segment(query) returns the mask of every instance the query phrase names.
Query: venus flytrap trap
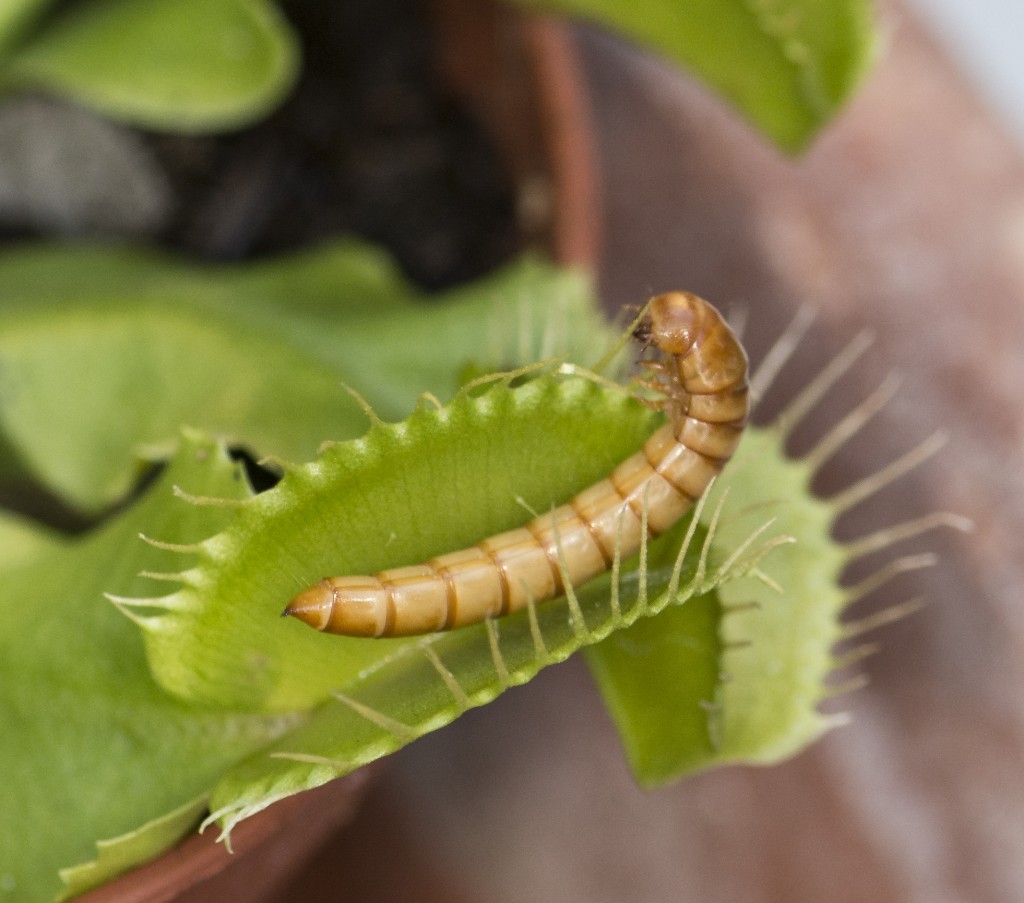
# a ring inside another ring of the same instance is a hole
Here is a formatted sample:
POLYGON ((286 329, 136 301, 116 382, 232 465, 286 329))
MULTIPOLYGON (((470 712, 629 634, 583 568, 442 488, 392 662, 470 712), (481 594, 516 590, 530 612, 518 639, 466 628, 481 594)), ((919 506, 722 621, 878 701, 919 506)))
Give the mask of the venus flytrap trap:
POLYGON ((315 786, 398 749, 427 732, 438 729, 472 707, 488 703, 508 688, 527 682, 542 668, 560 662, 581 648, 590 647, 646 618, 654 618, 669 605, 680 605, 697 594, 708 594, 725 581, 750 572, 774 542, 755 545, 727 564, 702 571, 697 562, 707 559, 713 532, 699 529, 697 520, 689 520, 653 544, 688 563, 687 572, 673 594, 667 591, 673 568, 658 573, 636 570, 639 558, 623 563, 625 569, 572 592, 565 599, 529 606, 517 614, 447 633, 407 640, 339 688, 330 692, 328 701, 314 710, 308 722, 230 771, 212 794, 210 822, 217 821, 226 834, 240 821, 282 797, 315 786))
POLYGON ((326 573, 374 571, 396 564, 425 559, 524 522, 522 500, 542 511, 567 490, 596 482, 651 433, 657 416, 620 388, 615 392, 584 379, 541 375, 514 389, 497 383, 482 394, 465 390, 441 410, 421 406, 399 424, 374 420, 363 438, 330 445, 314 463, 289 467, 277 487, 252 499, 236 514, 227 530, 197 546, 198 562, 182 575, 187 584, 170 596, 135 601, 131 609, 143 618, 153 672, 173 693, 204 703, 268 709, 314 706, 368 667, 377 665, 409 641, 387 640, 371 643, 343 638, 327 640, 297 622, 280 621, 285 602, 326 573))

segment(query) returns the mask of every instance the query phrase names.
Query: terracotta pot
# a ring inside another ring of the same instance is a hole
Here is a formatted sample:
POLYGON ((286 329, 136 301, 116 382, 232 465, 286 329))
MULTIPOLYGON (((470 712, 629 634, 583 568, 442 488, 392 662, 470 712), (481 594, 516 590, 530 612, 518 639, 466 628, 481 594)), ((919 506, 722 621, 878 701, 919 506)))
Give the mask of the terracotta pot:
MULTIPOLYGON (((495 140, 515 180, 520 224, 527 245, 545 248, 558 262, 582 266, 596 266, 600 229, 593 147, 582 77, 567 28, 553 20, 535 17, 479 0, 438 0, 433 9, 436 20, 439 67, 454 91, 463 98, 495 140)), ((160 858, 82 896, 81 903, 193 903, 230 899, 254 903, 272 898, 334 830, 346 823, 357 809, 376 767, 371 766, 319 789, 284 800, 238 826, 232 834, 233 855, 215 841, 216 831, 192 835, 160 858)))

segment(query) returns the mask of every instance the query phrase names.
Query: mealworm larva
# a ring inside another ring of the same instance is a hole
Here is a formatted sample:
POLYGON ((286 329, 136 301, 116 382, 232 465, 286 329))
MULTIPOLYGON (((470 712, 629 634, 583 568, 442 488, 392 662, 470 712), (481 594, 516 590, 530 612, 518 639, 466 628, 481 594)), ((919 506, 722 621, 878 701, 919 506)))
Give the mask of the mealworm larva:
POLYGON ((425 563, 386 570, 373 575, 324 578, 295 597, 284 611, 321 631, 357 637, 386 637, 422 634, 470 625, 564 594, 563 569, 572 586, 580 586, 611 567, 617 544, 623 559, 640 549, 644 505, 649 538, 667 531, 697 500, 736 450, 748 415, 747 359, 742 346, 716 309, 693 293, 673 292, 653 297, 634 335, 660 353, 660 359, 646 362, 648 376, 640 383, 658 392, 669 421, 647 440, 641 450, 614 469, 610 476, 580 493, 567 504, 534 519, 520 528, 491 537, 472 547, 436 557, 425 563))

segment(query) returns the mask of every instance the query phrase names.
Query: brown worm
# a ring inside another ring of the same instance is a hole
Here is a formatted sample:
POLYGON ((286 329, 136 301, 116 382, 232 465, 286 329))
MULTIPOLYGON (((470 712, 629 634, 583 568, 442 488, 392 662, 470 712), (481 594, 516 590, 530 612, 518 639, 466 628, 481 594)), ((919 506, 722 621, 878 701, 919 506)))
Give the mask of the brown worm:
POLYGON ((648 439, 641 450, 616 467, 610 476, 580 493, 568 503, 516 529, 490 537, 472 547, 436 557, 422 564, 385 570, 374 575, 324 578, 295 597, 284 611, 321 631, 357 637, 390 637, 429 633, 468 625, 507 614, 565 593, 564 578, 577 587, 610 568, 617 550, 623 560, 640 549, 645 506, 649 538, 667 531, 697 500, 737 449, 748 414, 747 360, 743 348, 715 307, 690 293, 674 292, 653 297, 634 335, 662 354, 659 360, 647 363, 650 375, 642 384, 659 392, 669 421, 648 439))

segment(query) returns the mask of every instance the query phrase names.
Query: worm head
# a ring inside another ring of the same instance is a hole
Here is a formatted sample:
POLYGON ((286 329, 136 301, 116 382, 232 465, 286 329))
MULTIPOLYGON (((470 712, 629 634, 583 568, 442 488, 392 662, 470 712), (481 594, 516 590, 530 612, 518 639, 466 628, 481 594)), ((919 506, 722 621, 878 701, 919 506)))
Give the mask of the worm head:
POLYGON ((648 314, 636 330, 637 337, 647 345, 653 345, 662 352, 673 355, 684 355, 694 346, 701 323, 700 311, 704 308, 700 299, 690 293, 677 291, 656 296, 650 302, 648 314))

